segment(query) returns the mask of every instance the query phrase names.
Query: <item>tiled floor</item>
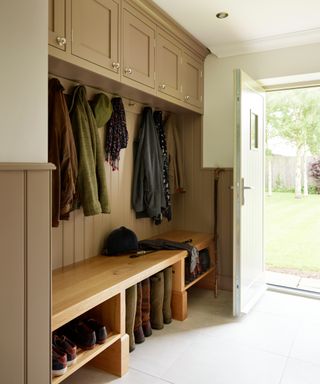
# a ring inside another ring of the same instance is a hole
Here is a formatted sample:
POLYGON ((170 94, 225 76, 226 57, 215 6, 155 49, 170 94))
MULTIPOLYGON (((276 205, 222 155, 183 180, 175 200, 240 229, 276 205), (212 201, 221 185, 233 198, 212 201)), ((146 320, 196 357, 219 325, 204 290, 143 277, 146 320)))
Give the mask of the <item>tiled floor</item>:
POLYGON ((239 320, 233 319, 231 315, 232 296, 227 292, 219 292, 219 299, 214 299, 211 292, 197 289, 193 289, 189 297, 189 318, 183 322, 174 322, 161 331, 154 331, 152 336, 142 344, 137 346, 135 351, 130 354, 130 369, 127 375, 120 379, 90 367, 84 367, 66 380, 64 384, 163 384, 167 383, 184 384, 320 384, 320 301, 268 291, 250 314, 239 320))
POLYGON ((285 287, 296 288, 303 290, 311 291, 313 292, 320 293, 320 279, 316 278, 304 277, 297 275, 290 274, 271 271, 266 271, 266 283, 285 287))

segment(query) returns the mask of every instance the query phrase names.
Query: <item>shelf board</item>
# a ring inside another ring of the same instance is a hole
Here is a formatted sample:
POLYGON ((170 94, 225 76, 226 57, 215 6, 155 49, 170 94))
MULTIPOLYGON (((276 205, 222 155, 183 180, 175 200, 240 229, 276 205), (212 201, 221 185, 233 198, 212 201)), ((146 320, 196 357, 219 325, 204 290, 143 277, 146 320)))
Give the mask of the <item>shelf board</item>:
POLYGON ((203 273, 191 282, 189 284, 185 285, 185 290, 186 290, 195 284, 203 278, 209 274, 214 270, 214 267, 210 267, 207 271, 203 273))
POLYGON ((64 380, 92 359, 110 346, 115 342, 121 338, 121 334, 113 334, 111 332, 107 339, 106 343, 99 345, 98 344, 91 350, 83 350, 79 349, 77 352, 77 359, 76 363, 68 367, 67 372, 61 376, 57 376, 52 378, 52 384, 58 384, 64 380))

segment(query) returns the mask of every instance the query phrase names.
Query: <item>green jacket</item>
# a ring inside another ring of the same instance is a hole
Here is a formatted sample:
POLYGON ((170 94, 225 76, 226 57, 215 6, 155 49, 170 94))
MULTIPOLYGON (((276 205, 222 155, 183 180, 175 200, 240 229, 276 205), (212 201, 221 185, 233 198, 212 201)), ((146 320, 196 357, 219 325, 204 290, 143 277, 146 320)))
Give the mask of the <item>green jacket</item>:
POLYGON ((85 217, 101 213, 110 213, 107 190, 106 177, 102 147, 99 136, 95 118, 86 97, 86 90, 84 86, 79 85, 74 89, 71 106, 69 111, 74 135, 78 158, 78 169, 77 190, 80 202, 83 208, 85 217))

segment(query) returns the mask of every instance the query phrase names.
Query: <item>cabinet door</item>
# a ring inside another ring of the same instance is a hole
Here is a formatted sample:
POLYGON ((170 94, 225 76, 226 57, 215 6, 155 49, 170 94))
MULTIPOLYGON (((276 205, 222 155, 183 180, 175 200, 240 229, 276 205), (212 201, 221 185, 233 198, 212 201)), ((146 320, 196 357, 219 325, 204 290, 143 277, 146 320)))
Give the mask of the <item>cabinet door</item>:
POLYGON ((203 104, 203 64, 200 59, 198 59, 190 54, 183 52, 183 64, 182 87, 183 95, 185 102, 194 106, 201 108, 203 104))
POLYGON ((105 68, 118 72, 120 67, 119 60, 119 44, 118 40, 119 36, 118 30, 119 26, 119 0, 72 0, 72 54, 105 68))
POLYGON ((125 8, 123 11, 123 61, 122 80, 126 83, 132 85, 139 83, 147 86, 153 88, 155 87, 155 27, 152 23, 147 21, 143 16, 139 17, 135 15, 125 8))
POLYGON ((182 99, 181 82, 182 54, 182 51, 178 43, 166 33, 162 31, 158 31, 157 38, 157 84, 158 92, 166 94, 174 97, 178 99, 182 99))
POLYGON ((50 8, 48 9, 49 23, 48 21, 49 31, 48 39, 49 44, 62 50, 65 50, 66 45, 65 22, 65 0, 49 0, 48 7, 50 8))

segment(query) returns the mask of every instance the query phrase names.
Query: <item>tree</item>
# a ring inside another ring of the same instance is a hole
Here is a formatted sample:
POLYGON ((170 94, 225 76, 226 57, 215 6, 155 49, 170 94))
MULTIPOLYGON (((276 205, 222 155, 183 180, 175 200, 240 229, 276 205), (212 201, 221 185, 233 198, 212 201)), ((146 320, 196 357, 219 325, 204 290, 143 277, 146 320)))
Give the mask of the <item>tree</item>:
POLYGON ((317 186, 317 193, 320 193, 320 160, 317 160, 311 163, 310 172, 311 176, 316 180, 317 186))
POLYGON ((295 198, 302 198, 301 188, 302 175, 300 171, 304 170, 304 185, 305 195, 307 192, 306 158, 309 153, 317 156, 320 152, 320 88, 309 89, 299 89, 273 92, 268 94, 267 103, 267 129, 269 138, 279 136, 285 139, 294 145, 296 149, 296 164, 295 187, 295 198))

